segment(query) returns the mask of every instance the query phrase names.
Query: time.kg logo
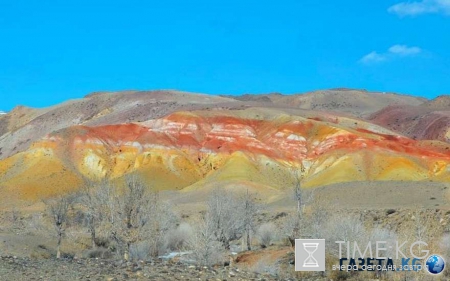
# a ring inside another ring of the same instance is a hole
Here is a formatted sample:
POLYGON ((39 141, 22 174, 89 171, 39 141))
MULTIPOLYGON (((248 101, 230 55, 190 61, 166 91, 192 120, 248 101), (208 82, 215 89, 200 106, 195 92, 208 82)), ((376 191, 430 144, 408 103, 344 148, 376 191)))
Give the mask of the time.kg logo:
POLYGON ((295 271, 325 271, 325 239, 295 239, 295 271))

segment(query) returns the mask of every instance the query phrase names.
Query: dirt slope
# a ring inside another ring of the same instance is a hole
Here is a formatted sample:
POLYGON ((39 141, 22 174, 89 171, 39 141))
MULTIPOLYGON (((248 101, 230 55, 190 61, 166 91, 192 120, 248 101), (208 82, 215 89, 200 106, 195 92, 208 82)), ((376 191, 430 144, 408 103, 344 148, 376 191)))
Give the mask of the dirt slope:
POLYGON ((450 96, 440 96, 440 97, 417 106, 407 105, 403 105, 389 106, 375 113, 367 119, 369 121, 385 127, 414 139, 421 140, 438 140, 446 142, 450 142, 450 96))

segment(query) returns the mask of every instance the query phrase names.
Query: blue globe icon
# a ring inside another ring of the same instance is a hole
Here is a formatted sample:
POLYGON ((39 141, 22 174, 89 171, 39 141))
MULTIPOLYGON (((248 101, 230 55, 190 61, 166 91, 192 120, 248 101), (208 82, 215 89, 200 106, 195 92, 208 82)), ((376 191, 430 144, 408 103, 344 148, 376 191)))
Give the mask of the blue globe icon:
POLYGON ((445 266, 445 262, 443 258, 441 256, 437 255, 430 255, 426 261, 426 267, 429 273, 434 274, 439 274, 444 270, 445 266))

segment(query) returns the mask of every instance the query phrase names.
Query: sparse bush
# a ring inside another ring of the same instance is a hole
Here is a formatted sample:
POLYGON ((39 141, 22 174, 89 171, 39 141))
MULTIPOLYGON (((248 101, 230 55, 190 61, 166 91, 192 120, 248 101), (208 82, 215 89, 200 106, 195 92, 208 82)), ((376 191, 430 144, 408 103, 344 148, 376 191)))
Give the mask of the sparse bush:
POLYGON ((194 226, 194 230, 192 235, 188 242, 189 249, 192 251, 191 255, 198 265, 209 266, 222 263, 225 257, 225 251, 221 242, 216 239, 214 232, 215 228, 212 220, 200 219, 194 226))
POLYGON ((395 213, 397 211, 394 209, 388 209, 386 212, 387 216, 388 215, 395 213))
POLYGON ((348 241, 357 241, 359 237, 367 236, 366 230, 362 221, 358 217, 354 216, 347 216, 343 217, 338 215, 331 220, 331 225, 328 227, 335 231, 330 232, 334 235, 335 240, 348 241))
POLYGON ((10 220, 12 224, 15 224, 20 220, 21 216, 20 212, 15 208, 13 208, 10 213, 10 220))
POLYGON ((306 237, 315 239, 319 239, 327 236, 326 231, 327 231, 325 226, 327 225, 330 219, 331 215, 328 209, 328 206, 325 206, 318 196, 315 201, 312 205, 310 209, 310 213, 305 218, 305 230, 306 237))
POLYGON ((178 223, 179 219, 177 215, 173 211, 173 206, 165 202, 163 202, 158 199, 157 203, 153 207, 153 215, 149 229, 149 233, 144 236, 144 241, 150 242, 152 246, 151 253, 153 257, 166 253, 167 249, 165 248, 166 242, 165 238, 169 232, 175 229, 178 223))
POLYGON ((52 258, 52 254, 49 250, 45 249, 38 249, 36 250, 32 249, 30 253, 30 258, 35 259, 48 259, 52 258))
POLYGON ((152 247, 153 245, 147 241, 144 241, 130 245, 130 259, 133 260, 138 260, 147 261, 151 260, 152 247))
POLYGON ((339 245, 334 241, 343 241, 345 242, 350 241, 353 248, 353 243, 357 242, 359 246, 366 245, 370 239, 370 232, 367 231, 363 223, 357 216, 349 215, 341 216, 343 215, 335 215, 330 218, 324 226, 323 237, 327 244, 327 249, 333 256, 339 257, 339 245))
POLYGON ((167 234, 165 238, 165 249, 172 251, 179 251, 183 249, 186 245, 189 240, 192 237, 193 233, 192 227, 188 224, 186 223, 182 223, 175 229, 170 230, 167 234))
POLYGON ((65 252, 61 254, 61 258, 66 259, 72 259, 76 256, 75 255, 74 253, 65 253, 65 252))
POLYGON ((277 235, 276 234, 277 229, 275 225, 272 223, 266 223, 261 225, 258 229, 256 234, 262 248, 265 248, 271 245, 271 243, 275 240, 277 235))
POLYGON ((86 252, 85 256, 88 258, 94 258, 109 259, 113 257, 112 253, 108 249, 97 247, 99 248, 94 249, 90 249, 86 252))
POLYGON ((98 235, 95 239, 95 242, 96 246, 103 248, 109 248, 110 246, 111 241, 107 238, 103 237, 98 237, 98 235))
POLYGON ((51 259, 54 254, 53 250, 43 244, 39 244, 36 248, 31 248, 29 254, 30 258, 35 259, 51 259))

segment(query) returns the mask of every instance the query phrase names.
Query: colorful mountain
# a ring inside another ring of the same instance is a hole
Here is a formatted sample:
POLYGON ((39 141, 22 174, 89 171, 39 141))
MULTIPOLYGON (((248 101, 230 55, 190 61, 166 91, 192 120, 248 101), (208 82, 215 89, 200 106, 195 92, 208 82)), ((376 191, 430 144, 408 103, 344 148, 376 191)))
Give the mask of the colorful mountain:
MULTIPOLYGON (((181 190, 185 192, 217 186, 254 189, 262 194, 289 190, 295 181, 295 171, 302 175, 304 187, 314 187, 337 183, 360 181, 427 181, 450 182, 450 144, 438 135, 424 134, 422 138, 413 139, 403 130, 385 124, 394 108, 427 108, 429 101, 407 96, 340 89, 301 95, 246 95, 237 97, 204 95, 173 91, 98 93, 46 109, 16 108, 0 118, 0 187, 4 200, 35 200, 77 188, 86 179, 118 178, 128 173, 137 172, 150 184, 159 190, 181 190)), ((432 104, 429 114, 441 113, 432 104)))

